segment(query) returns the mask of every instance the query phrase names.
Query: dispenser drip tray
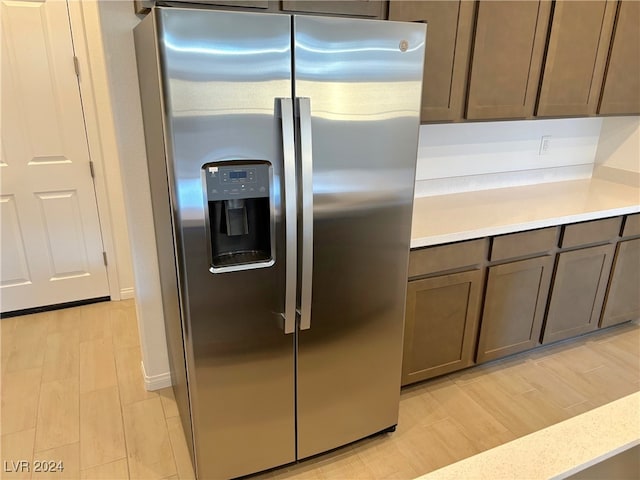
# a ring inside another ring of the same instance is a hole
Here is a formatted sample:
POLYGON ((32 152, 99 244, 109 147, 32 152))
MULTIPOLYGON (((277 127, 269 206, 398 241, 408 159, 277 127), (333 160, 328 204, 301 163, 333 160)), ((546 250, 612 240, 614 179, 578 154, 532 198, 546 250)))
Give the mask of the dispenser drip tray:
POLYGON ((238 265, 255 263, 269 261, 271 258, 271 251, 253 250, 248 250, 246 251, 237 251, 221 254, 213 258, 213 266, 219 268, 234 265, 238 265))

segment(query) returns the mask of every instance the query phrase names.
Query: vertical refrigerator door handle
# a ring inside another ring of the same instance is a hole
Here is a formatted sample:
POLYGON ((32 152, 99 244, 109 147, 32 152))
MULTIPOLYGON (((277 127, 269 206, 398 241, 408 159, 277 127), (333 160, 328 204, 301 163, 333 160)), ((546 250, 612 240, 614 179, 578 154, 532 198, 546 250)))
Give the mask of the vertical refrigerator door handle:
POLYGON ((296 229, 297 214, 296 205, 297 196, 296 187, 295 153, 293 104, 291 98, 279 98, 282 121, 283 161, 284 183, 286 255, 285 278, 285 303, 283 316, 284 320, 284 334, 294 333, 295 329, 296 315, 297 248, 296 229))
POLYGON ((298 97, 297 103, 299 118, 299 141, 301 172, 302 237, 301 279, 300 319, 300 330, 311 328, 311 312, 313 265, 313 212, 312 141, 311 114, 310 99, 305 97, 298 97))

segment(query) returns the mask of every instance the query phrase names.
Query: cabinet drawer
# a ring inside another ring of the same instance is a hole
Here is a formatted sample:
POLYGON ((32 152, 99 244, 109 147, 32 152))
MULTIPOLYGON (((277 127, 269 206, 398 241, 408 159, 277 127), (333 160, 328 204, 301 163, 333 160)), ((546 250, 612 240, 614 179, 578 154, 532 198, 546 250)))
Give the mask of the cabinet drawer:
POLYGON ((555 246, 557 238, 557 226, 547 228, 493 237, 490 260, 495 261, 547 252, 555 246))
POLYGON ((623 234, 624 237, 636 236, 640 235, 640 214, 635 214, 629 215, 626 218, 623 234))
POLYGON ((614 217, 605 219, 586 222, 568 225, 564 226, 564 232, 561 245, 563 247, 569 247, 599 243, 604 243, 618 236, 621 225, 622 217, 614 217))
POLYGON ((476 265, 482 262, 486 253, 487 239, 480 239, 476 240, 419 249, 410 251, 409 268, 409 278, 413 277, 438 272, 450 270, 476 265))

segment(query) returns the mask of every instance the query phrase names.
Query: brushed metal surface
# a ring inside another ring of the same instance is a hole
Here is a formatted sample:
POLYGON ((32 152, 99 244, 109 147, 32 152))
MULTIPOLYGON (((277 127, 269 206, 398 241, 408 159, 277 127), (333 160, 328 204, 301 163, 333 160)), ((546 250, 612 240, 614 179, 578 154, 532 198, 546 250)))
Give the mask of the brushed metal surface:
POLYGON ((299 122, 299 139, 301 190, 301 208, 302 212, 301 241, 302 248, 300 265, 301 269, 300 282, 300 330, 310 329, 311 323, 311 306, 313 278, 313 174, 311 111, 310 98, 297 98, 299 122))
POLYGON ((295 51, 295 96, 311 98, 311 125, 313 137, 313 290, 310 330, 300 330, 298 337, 297 385, 298 457, 303 458, 347 443, 397 424, 401 365, 403 323, 420 106, 426 25, 303 16, 294 17, 295 51), (402 40, 408 41, 406 53, 400 50, 402 40))
POLYGON ((285 195, 284 199, 285 207, 286 262, 285 285, 285 308, 282 314, 284 321, 284 334, 295 333, 297 316, 296 308, 297 300, 297 215, 296 168, 296 151, 294 135, 295 128, 294 123, 293 103, 291 98, 283 98, 279 100, 281 112, 282 124, 283 152, 285 195))
POLYGON ((198 477, 203 478, 237 477, 295 460, 294 385, 294 336, 283 335, 281 314, 284 310, 285 259, 286 255, 282 198, 283 178, 282 128, 277 113, 277 98, 291 97, 291 73, 290 20, 289 16, 166 8, 160 8, 156 10, 159 28, 160 59, 164 80, 168 153, 167 169, 183 301, 183 315, 191 357, 187 355, 198 477), (276 255, 274 266, 252 270, 214 274, 209 272, 204 196, 202 191, 201 168, 205 163, 235 159, 268 160, 273 166, 276 255))

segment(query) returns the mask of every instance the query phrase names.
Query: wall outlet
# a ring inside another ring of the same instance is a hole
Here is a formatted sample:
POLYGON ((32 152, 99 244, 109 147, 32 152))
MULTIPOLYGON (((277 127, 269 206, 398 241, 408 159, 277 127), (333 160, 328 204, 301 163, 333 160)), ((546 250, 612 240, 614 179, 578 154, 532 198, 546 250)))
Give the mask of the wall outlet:
POLYGON ((541 137, 541 140, 539 150, 539 154, 540 156, 549 154, 548 153, 551 145, 551 140, 552 136, 550 135, 546 135, 541 137))

